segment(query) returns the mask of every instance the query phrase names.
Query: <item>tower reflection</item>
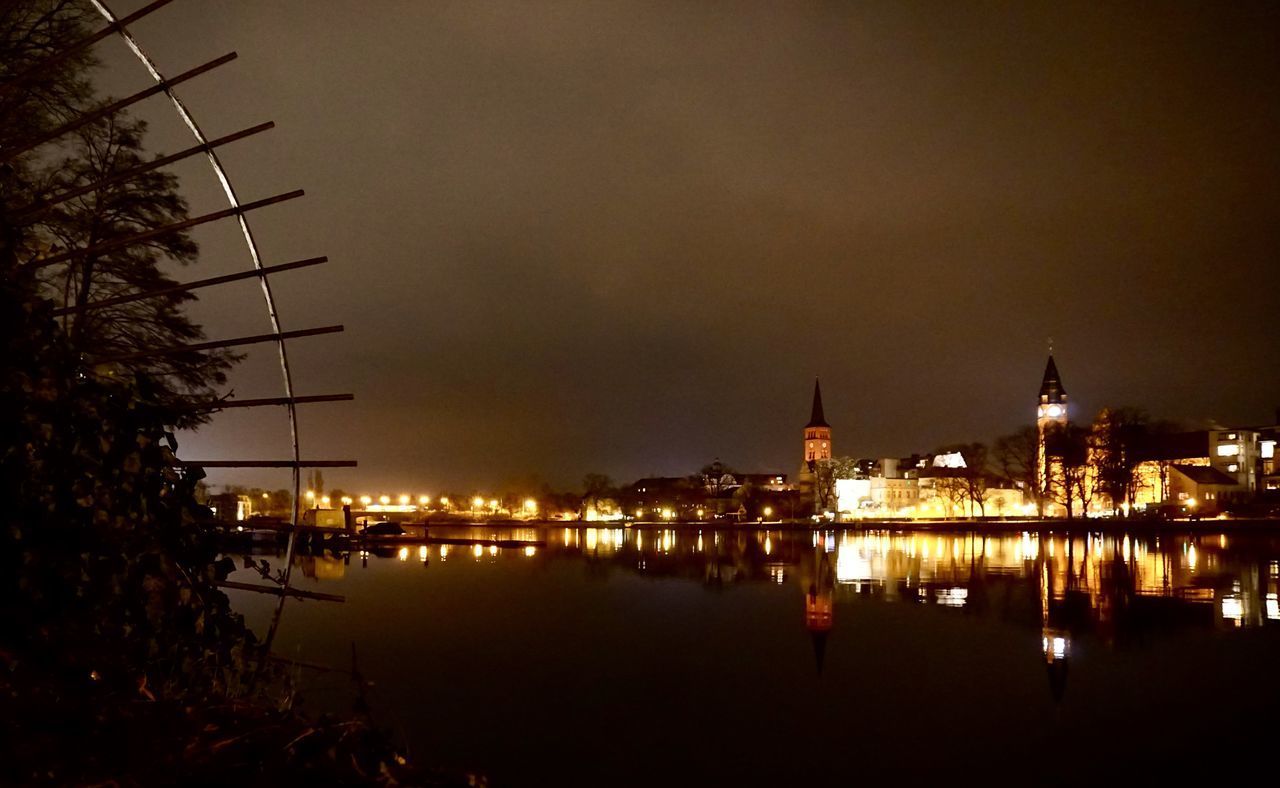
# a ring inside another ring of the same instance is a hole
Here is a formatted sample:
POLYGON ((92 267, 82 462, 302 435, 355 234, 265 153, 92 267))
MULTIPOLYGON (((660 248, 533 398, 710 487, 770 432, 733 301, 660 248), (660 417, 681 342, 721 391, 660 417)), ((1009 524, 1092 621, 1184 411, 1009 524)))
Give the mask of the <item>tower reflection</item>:
POLYGON ((801 576, 804 589, 804 622, 811 639, 817 672, 822 675, 828 636, 834 625, 835 575, 829 553, 816 545, 801 558, 801 576))

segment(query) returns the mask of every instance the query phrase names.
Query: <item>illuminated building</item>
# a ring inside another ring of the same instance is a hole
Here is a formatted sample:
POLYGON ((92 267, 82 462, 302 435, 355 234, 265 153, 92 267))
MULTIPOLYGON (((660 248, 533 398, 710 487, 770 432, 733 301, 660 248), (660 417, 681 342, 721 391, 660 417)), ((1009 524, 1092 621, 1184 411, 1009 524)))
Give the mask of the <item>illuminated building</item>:
POLYGON ((825 417, 819 380, 815 378, 815 383, 811 408, 811 416, 803 431, 802 463, 797 478, 802 500, 817 506, 817 465, 820 461, 832 459, 832 430, 825 417))
POLYGON ((1205 430, 1148 436, 1139 449, 1140 462, 1135 469, 1136 479, 1134 505, 1140 509, 1167 503, 1183 504, 1194 499, 1202 512, 1214 513, 1228 501, 1247 497, 1265 488, 1264 482, 1267 469, 1265 454, 1274 454, 1274 444, 1263 439, 1264 431, 1216 428, 1205 430))
POLYGON ((247 495, 235 493, 222 493, 209 497, 208 505, 215 517, 226 522, 245 521, 254 514, 254 501, 247 495))
POLYGON ((1261 429, 1259 433, 1259 480, 1258 489, 1265 494, 1280 495, 1280 464, 1277 463, 1276 454, 1277 443, 1280 438, 1280 410, 1276 415, 1277 425, 1261 429))
POLYGON ((1067 395, 1064 388, 1052 354, 1050 354, 1045 369, 1040 390, 1037 411, 1038 450, 1037 455, 1037 477, 1040 490, 1048 490, 1055 475, 1061 473, 1060 469, 1055 469, 1046 451, 1046 435, 1053 429, 1064 426, 1068 423, 1067 395))
POLYGON ((1026 515, 1024 493, 996 477, 986 478, 981 507, 968 497, 963 481, 968 473, 961 453, 954 452, 923 457, 918 455, 904 459, 887 458, 860 461, 857 478, 836 480, 837 512, 857 518, 923 519, 961 517, 1026 515))

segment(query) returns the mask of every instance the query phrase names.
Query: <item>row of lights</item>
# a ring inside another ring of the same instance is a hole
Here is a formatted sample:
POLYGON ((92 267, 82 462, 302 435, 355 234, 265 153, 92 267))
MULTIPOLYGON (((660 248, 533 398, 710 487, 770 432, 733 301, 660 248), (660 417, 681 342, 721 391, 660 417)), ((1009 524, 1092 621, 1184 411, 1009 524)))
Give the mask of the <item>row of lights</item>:
MULTIPOLYGON (((664 508, 660 509, 654 509, 655 513, 659 513, 662 519, 667 520, 672 520, 675 516, 675 512, 669 508, 664 508)), ((773 515, 773 508, 766 505, 761 512, 766 519, 773 515)), ((635 519, 641 519, 644 515, 644 509, 640 508, 635 511, 635 519)), ((704 510, 700 508, 695 510, 696 518, 701 519, 704 515, 704 510)))
MULTIPOLYGON (((331 505, 331 497, 323 495, 317 496, 314 490, 307 490, 305 496, 310 504, 318 503, 322 506, 327 507, 331 505)), ((524 511, 531 514, 536 513, 538 508, 537 501, 531 498, 525 500, 523 504, 524 511)), ((420 495, 417 500, 417 506, 425 508, 431 504, 432 498, 426 495, 420 495)), ((413 498, 407 494, 401 494, 397 499, 399 506, 410 506, 413 498)), ((481 509, 486 507, 486 501, 483 497, 477 496, 472 501, 473 509, 481 509)), ((373 505, 375 500, 372 496, 364 495, 359 498, 360 504, 367 507, 373 505)), ((377 500, 378 504, 384 506, 391 505, 392 501, 391 497, 387 495, 380 495, 377 500)), ((495 510, 499 508, 499 500, 490 498, 487 502, 487 507, 495 510)), ((343 496, 340 500, 341 504, 349 506, 355 502, 351 496, 343 496)), ((450 504, 450 498, 442 496, 438 502, 441 507, 448 508, 450 504)), ((268 495, 264 493, 263 497, 267 499, 268 495)))

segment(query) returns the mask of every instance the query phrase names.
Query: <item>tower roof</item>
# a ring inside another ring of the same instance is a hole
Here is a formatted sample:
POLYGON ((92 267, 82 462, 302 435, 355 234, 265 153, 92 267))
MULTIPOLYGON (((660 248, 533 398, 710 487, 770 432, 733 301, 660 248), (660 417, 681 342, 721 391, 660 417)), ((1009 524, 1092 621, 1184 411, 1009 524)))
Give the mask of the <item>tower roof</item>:
POLYGON ((1066 393, 1061 381, 1053 356, 1050 354, 1045 370, 1039 395, 1046 398, 1049 403, 1061 403, 1065 401, 1066 393))
POLYGON ((811 417, 806 427, 824 427, 829 428, 830 426, 825 420, 819 380, 815 377, 815 385, 812 404, 811 417))

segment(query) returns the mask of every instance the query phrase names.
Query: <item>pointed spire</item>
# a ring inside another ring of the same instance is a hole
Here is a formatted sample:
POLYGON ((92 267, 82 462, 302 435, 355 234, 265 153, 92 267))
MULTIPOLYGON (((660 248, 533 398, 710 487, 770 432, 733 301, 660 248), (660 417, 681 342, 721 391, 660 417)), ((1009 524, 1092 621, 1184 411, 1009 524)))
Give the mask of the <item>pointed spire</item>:
POLYGON ((824 427, 829 428, 830 426, 825 420, 819 380, 815 376, 815 385, 812 406, 811 417, 806 427, 824 427))
POLYGON ((1064 403, 1066 398, 1066 391, 1062 384, 1053 356, 1050 354, 1045 370, 1039 395, 1048 403, 1064 403))

